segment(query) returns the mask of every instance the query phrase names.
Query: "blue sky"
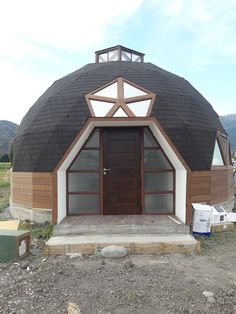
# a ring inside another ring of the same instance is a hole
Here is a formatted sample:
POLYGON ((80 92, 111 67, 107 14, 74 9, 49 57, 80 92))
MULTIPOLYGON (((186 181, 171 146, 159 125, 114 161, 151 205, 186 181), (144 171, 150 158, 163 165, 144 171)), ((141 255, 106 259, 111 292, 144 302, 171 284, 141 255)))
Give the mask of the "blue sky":
POLYGON ((145 53, 145 60, 187 79, 210 102, 217 113, 221 115, 236 113, 236 0, 223 0, 138 0, 85 0, 9 0, 0 2, 0 79, 1 87, 0 91, 1 103, 0 120, 8 120, 19 123, 30 107, 47 88, 56 80, 88 63, 94 62, 94 51, 119 44, 145 53))

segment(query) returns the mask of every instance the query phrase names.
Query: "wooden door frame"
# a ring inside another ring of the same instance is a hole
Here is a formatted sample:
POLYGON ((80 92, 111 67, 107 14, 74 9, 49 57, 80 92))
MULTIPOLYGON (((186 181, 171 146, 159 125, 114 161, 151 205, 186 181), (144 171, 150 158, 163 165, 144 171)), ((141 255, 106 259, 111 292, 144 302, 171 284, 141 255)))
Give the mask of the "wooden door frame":
POLYGON ((66 182, 66 170, 71 162, 72 159, 82 147, 85 142, 95 127, 120 127, 125 126, 129 127, 134 126, 142 127, 146 126, 150 128, 154 136, 159 141, 164 152, 166 151, 170 159, 176 170, 176 180, 179 180, 179 186, 175 188, 176 192, 176 206, 175 208, 177 217, 186 224, 191 224, 191 204, 192 200, 191 195, 191 182, 192 172, 191 170, 170 139, 155 117, 119 118, 112 118, 89 118, 79 132, 56 166, 52 173, 53 183, 52 215, 53 223, 60 223, 66 216, 66 192, 65 188, 66 182), (184 193, 184 196, 179 196, 179 193, 184 193))
MULTIPOLYGON (((145 197, 144 182, 144 130, 145 126, 129 126, 131 127, 123 126, 118 127, 114 126, 108 127, 98 127, 99 133, 99 139, 100 143, 99 148, 99 170, 94 172, 99 173, 99 193, 94 194, 99 194, 99 200, 100 208, 99 213, 95 214, 88 213, 72 214, 69 213, 69 194, 68 183, 69 169, 82 150, 83 150, 92 133, 92 131, 90 135, 72 161, 71 164, 66 171, 66 215, 69 216, 99 215, 104 215, 104 177, 103 173, 104 159, 104 154, 103 129, 110 129, 115 128, 119 129, 126 128, 135 128, 140 130, 140 162, 139 160, 140 166, 140 197, 141 211, 140 215, 175 215, 175 201, 176 191, 175 184, 176 186, 175 179, 175 169, 170 161, 168 157, 163 150, 161 146, 155 138, 150 129, 149 129, 155 141, 158 145, 157 149, 161 151, 171 166, 172 170, 167 171, 173 173, 173 212, 165 213, 161 213, 155 214, 145 213, 145 207, 144 202, 145 197)), ((161 193, 146 193, 149 194, 155 194, 162 195, 160 194, 170 193, 170 191, 164 191, 161 193)), ((79 195, 89 195, 94 193, 84 192, 80 192, 79 195)))

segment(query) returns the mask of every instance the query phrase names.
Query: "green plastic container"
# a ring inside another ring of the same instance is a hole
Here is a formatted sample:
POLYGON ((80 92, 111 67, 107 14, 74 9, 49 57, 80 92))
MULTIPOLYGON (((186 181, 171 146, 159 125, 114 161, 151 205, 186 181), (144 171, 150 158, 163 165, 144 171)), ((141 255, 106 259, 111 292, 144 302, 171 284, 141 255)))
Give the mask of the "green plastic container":
POLYGON ((23 258, 29 254, 30 234, 28 231, 14 230, 4 230, 0 229, 0 262, 4 262, 15 261, 19 259, 23 258))

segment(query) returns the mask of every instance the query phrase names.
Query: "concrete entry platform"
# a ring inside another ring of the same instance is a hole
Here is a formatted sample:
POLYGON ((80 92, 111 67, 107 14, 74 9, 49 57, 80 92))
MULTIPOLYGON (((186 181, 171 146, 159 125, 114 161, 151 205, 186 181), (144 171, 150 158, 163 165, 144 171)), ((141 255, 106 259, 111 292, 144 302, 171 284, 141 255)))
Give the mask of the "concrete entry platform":
POLYGON ((157 234, 163 236, 173 234, 189 234, 189 227, 181 222, 180 222, 178 218, 174 216, 160 215, 113 215, 101 216, 91 215, 89 216, 70 216, 63 219, 60 224, 54 226, 54 230, 53 235, 56 236, 77 235, 92 234, 116 234, 120 235, 127 234, 157 234))
POLYGON ((117 245, 126 247, 129 253, 144 253, 148 254, 159 253, 163 254, 170 253, 187 253, 196 252, 199 250, 198 243, 191 235, 174 235, 168 236, 146 235, 124 235, 120 236, 116 235, 87 235, 83 236, 63 236, 53 237, 46 243, 45 252, 48 255, 64 255, 68 253, 96 254, 103 248, 109 245, 117 245))
POLYGON ((162 253, 187 253, 199 251, 199 246, 197 241, 189 233, 189 227, 180 222, 175 216, 135 216, 89 216, 67 217, 58 225, 54 226, 54 236, 46 243, 45 250, 46 254, 51 255, 63 255, 69 253, 96 254, 104 247, 110 245, 120 245, 126 247, 129 253, 162 253))

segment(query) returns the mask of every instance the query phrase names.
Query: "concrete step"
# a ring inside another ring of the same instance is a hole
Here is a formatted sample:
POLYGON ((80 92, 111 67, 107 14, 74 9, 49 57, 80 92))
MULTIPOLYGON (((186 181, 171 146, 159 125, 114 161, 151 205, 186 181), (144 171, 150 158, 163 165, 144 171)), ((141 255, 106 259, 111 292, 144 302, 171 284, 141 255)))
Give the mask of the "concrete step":
POLYGON ((92 215, 90 216, 69 216, 64 218, 60 224, 54 226, 54 230, 53 235, 56 237, 61 236, 98 235, 111 235, 122 236, 123 234, 130 235, 144 235, 146 234, 163 236, 181 234, 179 235, 189 234, 189 226, 182 223, 174 216, 170 216, 162 215, 164 216, 150 215, 130 215, 100 216, 92 215))
POLYGON ((153 222, 155 223, 143 224, 142 223, 136 224, 129 223, 123 224, 115 224, 117 223, 109 224, 105 223, 93 224, 92 222, 89 224, 77 224, 69 221, 68 224, 66 221, 61 224, 54 226, 54 230, 53 235, 56 236, 77 235, 96 234, 115 234, 119 235, 126 234, 155 234, 159 235, 172 234, 188 234, 190 230, 189 231, 189 226, 171 221, 169 222, 161 223, 153 222))
POLYGON ((103 248, 109 245, 118 245, 126 247, 129 253, 144 253, 148 254, 159 253, 163 254, 168 253, 190 253, 199 251, 199 245, 195 238, 188 234, 179 234, 162 236, 150 234, 145 234, 139 235, 135 234, 131 235, 130 234, 116 235, 106 234, 100 235, 62 236, 54 236, 45 244, 45 253, 49 255, 64 255, 68 253, 96 254, 103 248))

